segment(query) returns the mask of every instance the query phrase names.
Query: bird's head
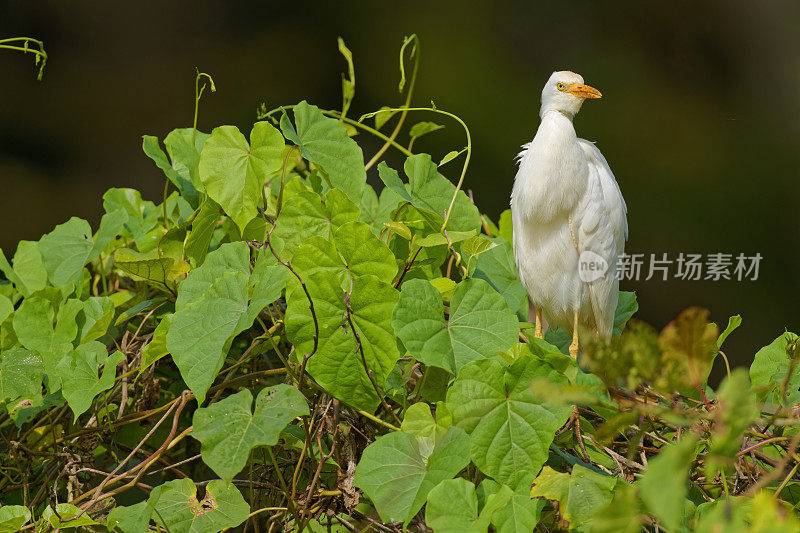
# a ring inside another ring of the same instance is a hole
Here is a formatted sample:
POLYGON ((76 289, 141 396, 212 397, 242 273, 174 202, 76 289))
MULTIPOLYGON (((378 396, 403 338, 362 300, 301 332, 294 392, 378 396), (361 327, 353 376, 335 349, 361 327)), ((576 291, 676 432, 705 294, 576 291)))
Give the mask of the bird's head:
POLYGON ((583 77, 576 73, 569 71, 556 71, 549 78, 542 92, 542 102, 540 114, 542 116, 549 111, 559 111, 571 119, 579 110, 584 100, 588 98, 601 98, 601 93, 596 89, 584 84, 583 77))

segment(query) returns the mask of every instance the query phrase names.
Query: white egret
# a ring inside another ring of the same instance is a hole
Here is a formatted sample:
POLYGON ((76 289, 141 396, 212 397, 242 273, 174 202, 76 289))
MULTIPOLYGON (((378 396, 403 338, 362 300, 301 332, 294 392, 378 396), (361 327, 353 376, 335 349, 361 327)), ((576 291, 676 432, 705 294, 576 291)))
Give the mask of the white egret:
POLYGON ((543 315, 550 324, 572 332, 571 355, 576 358, 579 350, 578 329, 587 329, 607 341, 611 334, 618 297, 617 258, 622 252, 627 235, 626 206, 615 178, 602 153, 590 142, 576 136, 572 121, 585 99, 601 98, 601 92, 585 84, 581 76, 568 70, 551 74, 542 92, 540 116, 541 123, 533 140, 523 146, 511 197, 514 253, 521 281, 535 307, 535 337, 542 338, 543 315))

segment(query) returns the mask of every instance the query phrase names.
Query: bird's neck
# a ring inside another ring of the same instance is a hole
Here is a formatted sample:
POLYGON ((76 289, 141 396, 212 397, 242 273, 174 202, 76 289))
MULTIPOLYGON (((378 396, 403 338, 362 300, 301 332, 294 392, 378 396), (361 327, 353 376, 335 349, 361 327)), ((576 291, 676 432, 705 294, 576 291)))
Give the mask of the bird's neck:
POLYGON ((576 114, 571 112, 572 111, 542 106, 540 110, 540 117, 543 122, 547 116, 554 117, 563 117, 567 119, 571 124, 576 114))

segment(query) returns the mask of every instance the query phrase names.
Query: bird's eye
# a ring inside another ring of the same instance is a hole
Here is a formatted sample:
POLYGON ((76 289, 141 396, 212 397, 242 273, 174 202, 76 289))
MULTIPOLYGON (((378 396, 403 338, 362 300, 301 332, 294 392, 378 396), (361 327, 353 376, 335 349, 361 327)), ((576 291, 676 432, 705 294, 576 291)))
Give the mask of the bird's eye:
POLYGON ((567 86, 563 83, 559 82, 558 84, 557 82, 557 89, 561 91, 563 91, 566 87, 567 86))

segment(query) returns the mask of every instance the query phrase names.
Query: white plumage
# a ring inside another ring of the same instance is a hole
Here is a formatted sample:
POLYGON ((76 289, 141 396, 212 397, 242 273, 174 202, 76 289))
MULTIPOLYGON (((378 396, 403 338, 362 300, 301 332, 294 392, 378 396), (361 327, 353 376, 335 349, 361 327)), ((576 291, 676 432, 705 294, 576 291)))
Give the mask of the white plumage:
POLYGON ((590 142, 577 137, 572 121, 586 98, 600 98, 600 91, 585 85, 581 75, 566 71, 552 73, 542 92, 541 123, 533 140, 523 146, 511 198, 514 250, 521 280, 536 310, 536 335, 541 337, 542 311, 550 324, 573 332, 573 343, 569 352, 576 357, 578 352, 578 330, 584 328, 607 340, 611 336, 614 314, 618 298, 617 259, 622 252, 627 235, 626 206, 611 169, 600 151, 590 142), (594 260, 596 270, 591 269, 590 260, 594 260))

